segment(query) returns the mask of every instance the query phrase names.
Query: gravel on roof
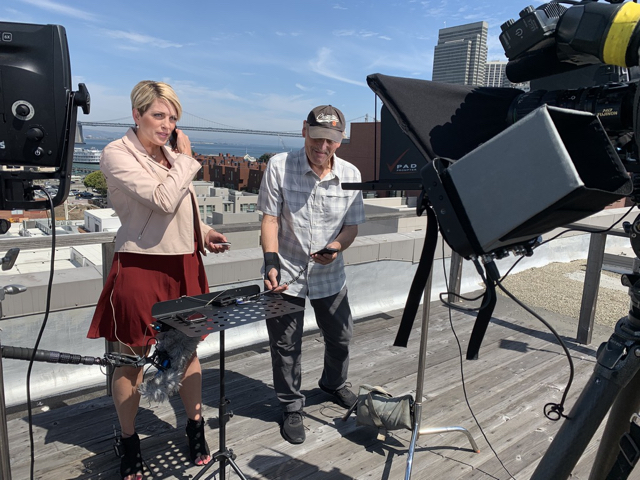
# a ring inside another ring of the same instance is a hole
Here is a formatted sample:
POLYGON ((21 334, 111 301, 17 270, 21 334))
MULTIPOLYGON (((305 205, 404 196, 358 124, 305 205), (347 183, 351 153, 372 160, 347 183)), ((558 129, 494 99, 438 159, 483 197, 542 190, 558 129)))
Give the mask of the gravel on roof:
MULTIPOLYGON (((508 276, 502 283, 505 288, 526 305, 535 309, 541 308, 570 317, 578 318, 579 314, 587 260, 583 259, 565 263, 551 263, 543 267, 529 269, 508 276)), ((608 326, 614 326, 617 321, 628 314, 630 301, 627 288, 621 285, 620 274, 602 270, 596 309, 595 320, 597 324, 608 326)), ((505 294, 498 289, 499 294, 505 294)))

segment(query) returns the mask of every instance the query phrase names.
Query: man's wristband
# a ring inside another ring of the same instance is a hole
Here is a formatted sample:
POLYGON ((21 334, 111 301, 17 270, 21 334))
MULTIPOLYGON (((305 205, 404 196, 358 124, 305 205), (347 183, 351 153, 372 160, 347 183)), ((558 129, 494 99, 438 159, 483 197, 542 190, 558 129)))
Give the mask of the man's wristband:
POLYGON ((278 253, 274 252, 265 252, 264 255, 265 273, 265 278, 269 279, 269 273, 272 268, 275 268, 277 272, 277 277, 276 279, 279 285, 281 278, 280 271, 281 267, 280 266, 280 262, 278 253))

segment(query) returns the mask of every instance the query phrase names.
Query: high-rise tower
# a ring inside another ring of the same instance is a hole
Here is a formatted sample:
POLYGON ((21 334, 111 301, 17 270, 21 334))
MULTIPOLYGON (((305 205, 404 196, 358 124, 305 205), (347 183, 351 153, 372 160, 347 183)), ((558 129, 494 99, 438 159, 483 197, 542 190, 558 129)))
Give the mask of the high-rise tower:
POLYGON ((474 23, 441 29, 439 31, 438 43, 435 48, 432 80, 447 83, 466 85, 484 85, 485 79, 485 66, 487 59, 487 39, 488 23, 483 21, 474 23))
POLYGON ((506 71, 507 61, 490 61, 486 63, 485 72, 485 81, 484 86, 491 87, 509 87, 521 89, 525 91, 530 91, 530 86, 529 82, 517 83, 513 83, 506 77, 506 71))

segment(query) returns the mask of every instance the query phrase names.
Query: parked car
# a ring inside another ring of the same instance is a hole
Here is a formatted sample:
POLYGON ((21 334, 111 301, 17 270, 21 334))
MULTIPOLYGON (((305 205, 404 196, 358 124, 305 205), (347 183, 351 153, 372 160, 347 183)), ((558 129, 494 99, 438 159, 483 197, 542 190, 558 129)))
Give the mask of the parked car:
POLYGON ((84 199, 93 198, 94 195, 90 192, 84 191, 84 192, 77 193, 75 198, 78 199, 84 199))

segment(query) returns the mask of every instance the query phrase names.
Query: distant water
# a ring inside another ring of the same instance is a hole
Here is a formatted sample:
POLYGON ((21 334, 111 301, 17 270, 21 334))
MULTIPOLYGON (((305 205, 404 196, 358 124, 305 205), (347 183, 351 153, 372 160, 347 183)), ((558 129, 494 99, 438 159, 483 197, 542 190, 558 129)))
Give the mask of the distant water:
MULTIPOLYGON (((280 147, 276 146, 254 145, 238 145, 219 143, 208 143, 192 142, 192 148, 196 153, 204 155, 210 155, 227 154, 242 157, 247 154, 257 159, 265 153, 278 153, 284 150, 280 147)), ((101 150, 113 140, 101 139, 86 139, 85 144, 76 144, 76 147, 85 148, 89 148, 93 147, 101 150)))

